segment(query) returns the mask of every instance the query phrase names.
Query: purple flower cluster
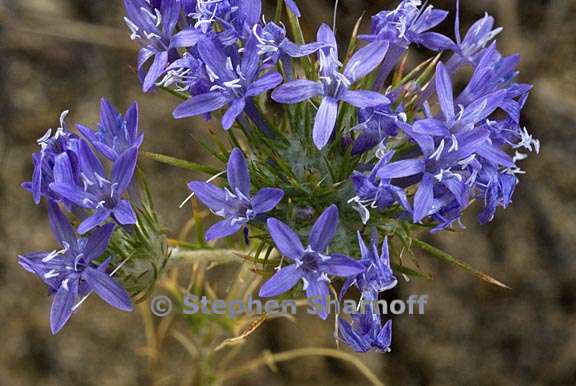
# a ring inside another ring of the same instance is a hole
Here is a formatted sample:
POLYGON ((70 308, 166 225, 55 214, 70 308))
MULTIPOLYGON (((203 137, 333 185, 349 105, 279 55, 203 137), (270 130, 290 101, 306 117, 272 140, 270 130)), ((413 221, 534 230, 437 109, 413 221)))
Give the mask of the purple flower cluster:
MULTIPOLYGON (((126 22, 134 39, 142 45, 138 60, 138 70, 145 92, 157 85, 177 91, 187 99, 174 110, 174 117, 209 116, 221 110, 222 127, 229 131, 237 121, 243 128, 249 119, 266 134, 271 133, 255 99, 271 91, 271 100, 281 105, 298 105, 303 108, 286 108, 286 113, 313 111, 312 148, 305 152, 326 160, 336 152, 352 156, 357 167, 344 181, 334 181, 348 196, 339 206, 342 211, 350 203, 365 225, 376 225, 382 212, 396 220, 428 225, 436 232, 459 222, 464 211, 475 199, 484 205, 478 219, 482 224, 492 220, 498 207, 508 207, 522 171, 517 163, 527 157, 524 151, 539 152, 539 144, 520 123, 520 116, 532 85, 517 83, 519 56, 502 56, 493 40, 502 30, 494 27, 494 19, 487 15, 473 24, 462 39, 457 4, 454 39, 431 30, 446 20, 449 13, 416 0, 404 0, 394 9, 373 15, 370 33, 358 36, 360 47, 343 59, 333 30, 325 24, 319 28, 315 42, 295 44, 282 23, 264 21, 261 0, 125 0, 126 22), (440 54, 419 77, 386 83, 411 45, 418 45, 440 54), (454 92, 454 79, 465 71, 472 74, 462 92, 454 92), (299 60, 307 75, 303 77, 294 64, 299 60)), ((335 204, 327 207, 309 231, 308 247, 304 247, 299 236, 303 231, 267 215, 277 207, 290 190, 282 186, 262 188, 252 196, 249 166, 240 149, 232 150, 227 169, 228 187, 223 189, 207 182, 193 181, 188 187, 216 215, 225 218, 207 230, 206 240, 215 240, 245 230, 249 221, 264 223, 278 251, 292 262, 278 270, 261 288, 260 296, 278 296, 301 283, 308 297, 327 297, 331 276, 346 278, 341 295, 353 286, 358 287, 363 299, 374 299, 397 283, 388 257, 388 238, 379 253, 375 236, 368 247, 359 233, 360 260, 327 251, 338 227, 339 211, 335 204)), ((36 155, 34 163, 43 170, 31 183, 36 201, 42 194, 60 201, 69 208, 91 209, 95 212, 80 225, 79 232, 86 232, 111 217, 120 224, 129 224, 134 218, 128 203, 120 198, 128 184, 127 177, 133 169, 135 150, 141 139, 132 128, 134 112, 128 112, 125 119, 128 129, 124 137, 115 129, 114 118, 104 115, 97 134, 80 128, 96 149, 114 162, 111 178, 105 180, 100 165, 90 157, 88 145, 74 135, 45 146, 46 155, 36 155), (80 162, 70 160, 64 181, 56 181, 52 168, 41 165, 54 163, 56 153, 78 153, 80 162)), ((387 350, 390 343, 391 323, 383 325, 375 309, 354 316, 352 325, 342 319, 341 338, 358 351, 387 350)), ((293 0, 285 0, 292 16, 302 16, 293 0)))
POLYGON ((61 248, 50 252, 37 252, 20 256, 20 263, 24 268, 40 277, 48 286, 54 297, 50 318, 52 332, 56 333, 63 327, 77 307, 77 299, 94 292, 111 305, 121 310, 130 311, 132 307, 130 296, 118 282, 107 272, 111 259, 105 253, 116 225, 127 227, 137 223, 137 217, 127 195, 135 171, 138 153, 143 137, 138 131, 138 110, 135 104, 122 116, 107 100, 103 99, 101 104, 100 121, 95 131, 83 126, 77 125, 84 138, 69 131, 65 123, 66 112, 61 115, 60 126, 53 135, 50 129, 38 142, 41 150, 33 154, 34 170, 32 181, 24 183, 23 187, 31 192, 37 204, 43 196, 47 202, 52 231, 61 248), (61 207, 70 212, 78 224, 76 231, 62 211, 61 207), (107 172, 98 155, 110 160, 111 166, 107 172))
MULTIPOLYGON (((124 0, 126 12, 125 21, 132 33, 131 38, 138 41, 142 47, 138 56, 138 70, 144 91, 150 91, 155 86, 172 87, 191 96, 174 111, 174 118, 183 118, 200 115, 209 117, 209 113, 227 107, 222 119, 222 125, 227 131, 243 112, 260 124, 253 98, 278 86, 282 81, 282 76, 274 68, 278 62, 284 63, 287 78, 294 78, 290 59, 307 56, 323 47, 323 43, 313 43, 300 46, 289 40, 284 27, 273 22, 266 23, 262 21, 262 0, 124 0)), ((295 15, 301 14, 293 0, 287 0, 286 4, 295 15)))

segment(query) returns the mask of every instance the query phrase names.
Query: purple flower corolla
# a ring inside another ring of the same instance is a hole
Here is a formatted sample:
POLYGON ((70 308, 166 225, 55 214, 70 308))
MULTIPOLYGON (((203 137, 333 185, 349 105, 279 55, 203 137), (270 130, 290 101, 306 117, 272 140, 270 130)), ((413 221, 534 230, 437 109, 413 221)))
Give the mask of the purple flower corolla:
POLYGON ((325 45, 319 42, 310 43, 302 45, 298 45, 291 41, 286 36, 286 28, 273 22, 269 22, 263 26, 259 25, 254 25, 253 32, 258 41, 258 54, 263 56, 263 63, 268 64, 275 64, 280 60, 283 64, 289 76, 292 76, 291 62, 289 58, 298 58, 307 56, 317 51, 325 45))
POLYGON ((188 184, 191 191, 208 207, 217 215, 226 218, 208 229, 205 236, 207 241, 227 237, 237 232, 257 216, 268 212, 275 208, 285 195, 281 189, 271 188, 263 188, 252 197, 250 193, 250 176, 246 161, 241 151, 236 148, 231 153, 227 167, 227 175, 229 187, 224 189, 202 181, 193 181, 188 184))
POLYGON ((433 9, 433 6, 428 6, 424 8, 419 8, 423 3, 419 0, 403 0, 396 9, 389 11, 383 11, 377 14, 372 17, 372 30, 370 35, 360 35, 360 38, 370 41, 379 40, 386 40, 391 46, 403 48, 405 51, 411 43, 422 45, 432 50, 437 51, 452 47, 454 43, 450 39, 439 33, 428 31, 441 23, 448 15, 448 11, 433 9))
POLYGON ((365 312, 352 314, 352 324, 339 317, 339 334, 342 341, 351 347, 354 351, 364 353, 373 350, 380 352, 389 352, 392 338, 392 320, 388 320, 382 327, 380 314, 377 311, 373 312, 371 305, 365 305, 365 312))
POLYGON ((387 236, 384 240, 380 252, 378 250, 378 242, 375 236, 367 246, 359 231, 358 234, 358 239, 361 255, 360 263, 364 265, 365 271, 356 276, 348 277, 340 291, 340 297, 341 299, 352 285, 356 285, 362 293, 365 300, 376 300, 379 293, 390 289, 396 286, 397 280, 390 266, 390 261, 387 236))
POLYGON ((484 210, 478 215, 478 219, 481 224, 489 223, 494 218, 497 207, 500 206, 504 208, 508 207, 512 201, 512 196, 518 182, 518 178, 512 173, 505 171, 503 172, 491 165, 485 165, 481 170, 476 180, 476 186, 478 190, 477 196, 484 205, 484 210))
POLYGON ((98 265, 94 265, 94 260, 102 256, 107 248, 114 228, 114 224, 107 224, 94 230, 87 238, 78 238, 71 225, 55 203, 51 202, 48 204, 50 223, 55 237, 62 249, 49 252, 37 252, 19 256, 19 262, 22 267, 38 276, 49 288, 50 294, 54 296, 50 314, 50 324, 53 335, 59 332, 70 318, 75 307, 77 299, 93 291, 109 304, 121 310, 132 311, 133 306, 130 297, 123 287, 106 273, 109 259, 98 265))
POLYGON ((348 201, 360 215, 363 223, 366 224, 370 218, 370 209, 375 209, 382 210, 388 208, 395 203, 400 204, 406 212, 412 212, 412 208, 403 189, 392 184, 390 179, 382 179, 378 177, 378 173, 381 167, 389 162, 395 153, 389 151, 375 166, 368 175, 355 171, 352 175, 351 179, 357 195, 348 201))
MULTIPOLYGON (((52 136, 52 129, 49 129, 37 142, 41 149, 32 155, 34 167, 32 181, 23 183, 22 186, 27 190, 31 192, 35 203, 39 204, 42 196, 46 197, 51 200, 61 200, 60 196, 49 189, 49 186, 57 177, 54 169, 56 157, 61 154, 66 154, 70 157, 71 163, 70 179, 78 179, 77 166, 77 159, 74 154, 77 150, 79 138, 68 131, 65 121, 68 111, 64 111, 60 117, 60 125, 52 136)), ((69 201, 65 204, 71 204, 69 201)))
POLYGON ((202 39, 197 46, 199 54, 205 65, 212 84, 209 92, 193 96, 176 108, 173 114, 176 119, 184 118, 208 113, 229 105, 228 109, 222 118, 222 127, 227 130, 231 128, 235 120, 246 109, 247 99, 261 94, 277 86, 283 80, 278 72, 270 72, 258 78, 260 67, 260 59, 257 53, 257 39, 253 36, 245 45, 240 63, 227 55, 221 47, 208 38, 202 39))
POLYGON ((411 43, 416 43, 435 51, 439 51, 453 46, 454 44, 450 39, 438 33, 428 31, 442 22, 449 13, 442 10, 436 10, 431 6, 420 8, 423 3, 419 0, 404 0, 393 11, 383 11, 372 17, 372 29, 370 34, 358 36, 364 40, 371 41, 380 40, 388 42, 390 46, 389 52, 382 64, 373 86, 373 90, 380 90, 384 85, 387 78, 401 57, 406 51, 411 43))
POLYGON ((457 6, 455 22, 455 34, 456 42, 451 48, 455 55, 449 61, 449 68, 450 72, 454 71, 457 67, 464 63, 475 64, 484 49, 503 29, 502 27, 493 29, 494 25, 494 18, 486 13, 483 18, 476 21, 469 29, 463 40, 460 31, 459 4, 459 0, 457 0, 457 6))
POLYGON ((116 160, 126 151, 134 147, 139 148, 143 140, 143 134, 138 132, 138 106, 135 102, 126 112, 124 116, 118 112, 114 106, 106 99, 102 98, 101 102, 100 119, 95 132, 88 127, 78 124, 77 128, 92 145, 104 156, 112 161, 116 160))
POLYGON ((338 53, 336 39, 332 30, 324 23, 319 29, 317 40, 326 46, 319 51, 320 71, 320 81, 300 80, 291 81, 280 86, 272 93, 272 97, 276 102, 291 104, 298 103, 317 96, 323 96, 322 101, 315 118, 313 133, 313 140, 318 149, 325 148, 335 128, 338 110, 338 103, 342 101, 359 108, 367 108, 390 103, 389 99, 377 92, 364 90, 350 90, 351 86, 360 79, 372 72, 381 62, 385 57, 388 47, 388 43, 383 41, 376 41, 365 46, 357 51, 351 58, 344 69, 343 74, 338 71, 342 64, 338 61, 338 53))
POLYGON ((85 141, 79 141, 78 152, 81 185, 71 178, 72 174, 72 168, 70 159, 65 153, 57 156, 55 162, 55 173, 60 177, 50 184, 50 189, 82 208, 93 210, 93 214, 80 223, 78 230, 79 234, 84 234, 104 222, 111 217, 121 225, 137 224, 136 216, 129 201, 121 198, 131 183, 136 166, 138 153, 138 149, 133 147, 125 151, 113 164, 110 178, 106 178, 103 166, 85 141))
POLYGON ((260 289, 259 296, 264 297, 272 297, 277 296, 291 289, 301 280, 307 296, 310 300, 321 301, 323 311, 319 313, 323 320, 327 318, 326 301, 329 291, 329 275, 344 277, 356 275, 364 271, 364 266, 352 258, 339 254, 326 254, 326 250, 334 237, 338 224, 338 208, 334 205, 330 205, 318 218, 310 231, 308 248, 304 248, 297 234, 286 224, 274 218, 270 218, 267 223, 269 232, 277 248, 281 254, 295 263, 279 269, 260 289))
POLYGON ((176 49, 186 47, 193 47, 204 34, 195 28, 186 28, 176 34, 176 27, 178 23, 181 11, 181 1, 167 0, 152 2, 144 0, 124 0, 126 15, 124 19, 131 32, 131 39, 139 41, 142 47, 138 55, 138 71, 143 83, 143 90, 146 92, 153 88, 159 77, 165 72, 167 65, 180 57, 176 49), (146 71, 146 63, 152 62, 146 71))
POLYGON ((392 110, 392 105, 388 104, 360 110, 358 114, 359 124, 350 130, 359 132, 358 136, 354 141, 352 147, 352 154, 355 155, 361 154, 371 149, 380 144, 384 144, 386 139, 390 136, 396 136, 398 132, 397 120, 406 120, 406 115, 402 110, 402 105, 396 111, 392 110))
POLYGON ((444 120, 429 118, 417 121, 412 126, 399 122, 400 126, 409 137, 417 143, 424 157, 422 158, 400 160, 382 166, 378 172, 379 178, 392 179, 421 175, 421 181, 414 198, 413 220, 418 223, 426 216, 436 213, 452 200, 446 200, 446 194, 452 195, 462 209, 468 204, 471 191, 482 165, 477 158, 499 167, 514 168, 513 159, 490 140, 491 133, 486 124, 477 125, 488 118, 501 104, 507 94, 507 90, 497 90, 476 100, 465 106, 460 106, 460 112, 456 115, 452 85, 447 71, 443 64, 439 63, 435 74, 436 91, 444 120))
POLYGON ((171 87, 180 92, 187 92, 192 95, 202 94, 208 91, 210 87, 210 80, 206 72, 203 61, 186 51, 182 57, 176 60, 167 67, 164 75, 157 84, 166 88, 171 87))

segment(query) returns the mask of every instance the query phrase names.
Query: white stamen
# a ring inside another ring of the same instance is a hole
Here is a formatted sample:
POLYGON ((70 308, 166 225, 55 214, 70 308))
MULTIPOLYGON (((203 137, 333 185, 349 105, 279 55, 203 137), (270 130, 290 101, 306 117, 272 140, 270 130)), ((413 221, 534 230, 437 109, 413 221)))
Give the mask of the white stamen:
POLYGON ((55 271, 57 270, 51 269, 53 270, 51 270, 44 274, 44 278, 47 279, 55 278, 55 277, 59 276, 59 273, 55 271))
POLYGON ((444 149, 445 145, 445 141, 446 140, 442 139, 438 147, 429 157, 429 159, 435 159, 438 161, 444 149))

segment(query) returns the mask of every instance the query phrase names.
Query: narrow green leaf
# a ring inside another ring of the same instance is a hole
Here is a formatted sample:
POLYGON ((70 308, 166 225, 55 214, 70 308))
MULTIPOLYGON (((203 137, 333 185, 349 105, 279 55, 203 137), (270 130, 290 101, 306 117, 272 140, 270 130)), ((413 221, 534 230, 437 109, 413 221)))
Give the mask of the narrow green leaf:
POLYGON ((512 289, 509 286, 480 271, 479 271, 458 259, 439 249, 425 242, 416 239, 412 239, 412 245, 420 249, 425 251, 431 255, 443 261, 450 263, 471 273, 476 276, 482 280, 494 285, 508 289, 512 289))
POLYGON ((152 160, 182 169, 200 172, 211 175, 219 174, 221 171, 212 167, 195 163, 165 155, 151 152, 141 151, 140 154, 152 160))
POLYGON ((393 269, 393 271, 397 273, 401 273, 409 276, 416 277, 424 278, 430 280, 433 278, 431 276, 427 274, 407 267, 396 263, 392 263, 391 265, 393 269))

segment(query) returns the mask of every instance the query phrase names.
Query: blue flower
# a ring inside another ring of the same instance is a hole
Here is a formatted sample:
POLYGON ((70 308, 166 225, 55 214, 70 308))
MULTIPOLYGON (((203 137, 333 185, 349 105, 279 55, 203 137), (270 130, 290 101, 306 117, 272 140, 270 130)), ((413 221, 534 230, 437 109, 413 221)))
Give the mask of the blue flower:
MULTIPOLYGON (((48 188, 50 184, 60 177, 55 169, 55 162, 57 157, 62 154, 66 154, 70 160, 70 169, 69 178, 78 181, 78 169, 76 154, 79 140, 78 136, 69 132, 65 123, 65 119, 69 111, 64 111, 60 117, 60 126, 52 136, 52 129, 48 130, 44 136, 37 140, 42 150, 33 154, 34 172, 33 171, 32 181, 23 183, 22 186, 27 190, 31 192, 35 203, 39 204, 41 197, 45 197, 51 200, 62 200, 62 197, 48 188)), ((65 204, 70 207, 72 203, 66 200, 65 204)))
POLYGON ((359 231, 358 233, 358 240, 362 259, 359 262, 365 266, 365 271, 355 276, 349 277, 345 282, 340 291, 340 297, 341 299, 352 285, 356 285, 363 294, 363 299, 370 300, 377 300, 379 293, 390 289, 396 286, 397 280, 390 266, 390 261, 387 236, 383 241, 381 251, 378 251, 378 242, 376 236, 371 239, 370 245, 366 245, 359 231))
POLYGON ((383 11, 372 17, 372 30, 370 35, 361 35, 360 38, 370 41, 379 40, 384 40, 388 42, 392 45, 406 49, 411 43, 420 44, 428 48, 436 51, 451 48, 454 44, 450 39, 438 33, 427 31, 439 25, 448 15, 448 12, 443 10, 437 10, 430 6, 423 8, 419 8, 422 3, 420 0, 403 0, 396 9, 389 11, 383 11))
POLYGON ((366 305, 364 313, 360 313, 352 314, 352 325, 342 318, 339 318, 339 327, 340 339, 351 347, 354 351, 364 353, 373 349, 379 352, 390 352, 392 329, 392 321, 388 320, 382 327, 380 315, 378 312, 373 312, 370 305, 366 305))
POLYGON ((126 151, 134 147, 139 148, 143 140, 143 134, 138 133, 138 105, 135 103, 129 108, 123 117, 107 99, 102 98, 101 102, 100 121, 95 132, 91 129, 78 123, 77 128, 92 145, 103 155, 112 161, 116 160, 126 151))
POLYGON ((193 96, 176 108, 173 114, 176 119, 205 114, 229 105, 228 109, 222 118, 222 124, 225 130, 230 129, 236 119, 245 109, 250 98, 261 94, 277 86, 283 80, 278 72, 270 72, 258 78, 260 67, 260 59, 257 53, 257 39, 253 37, 247 41, 240 61, 227 56, 224 49, 207 37, 198 42, 198 50, 200 57, 204 62, 212 84, 209 92, 193 96))
POLYGON ((313 140, 318 149, 324 148, 329 141, 336 124, 339 100, 360 108, 366 108, 391 103, 384 95, 373 91, 359 90, 350 90, 351 85, 371 72, 384 60, 388 47, 388 43, 383 41, 375 41, 358 50, 350 59, 342 74, 337 70, 342 65, 339 61, 336 39, 332 30, 327 25, 323 24, 318 32, 317 40, 326 46, 319 51, 320 71, 320 81, 300 80, 291 81, 280 86, 272 93, 272 97, 276 102, 291 104, 298 103, 317 96, 322 96, 322 102, 316 115, 313 131, 313 140))
POLYGON ((111 217, 122 225, 136 224, 137 220, 130 202, 122 198, 131 182, 137 164, 138 149, 133 147, 125 151, 113 164, 110 178, 106 178, 103 166, 85 141, 80 140, 78 148, 78 154, 81 184, 72 178, 72 164, 70 158, 67 154, 62 154, 56 157, 55 164, 55 173, 59 174, 55 182, 50 184, 50 189, 80 207, 93 210, 93 214, 80 223, 78 230, 79 234, 84 234, 104 222, 111 217))
POLYGON ((216 215, 226 218, 208 229, 205 236, 207 241, 213 240, 229 236, 237 232, 249 222, 258 216, 274 209, 283 198, 284 193, 281 189, 269 188, 260 189, 253 198, 250 193, 250 177, 245 158, 239 149, 234 149, 231 153, 227 167, 227 176, 229 184, 229 188, 222 189, 209 183, 198 181, 193 181, 188 184, 191 191, 197 196, 199 200, 211 209, 216 215))
POLYGON ((478 59, 482 54, 483 50, 504 28, 497 28, 493 29, 494 25, 494 18, 486 13, 483 18, 476 21, 468 30, 463 40, 460 31, 459 4, 459 0, 457 0, 457 6, 455 22, 455 33, 456 41, 451 50, 454 51, 454 55, 449 61, 449 67, 451 71, 455 69, 462 64, 476 64, 478 59))
POLYGON ((308 247, 305 249, 296 233, 286 224, 274 218, 270 218, 267 223, 270 234, 278 250, 286 257, 295 263, 278 270, 260 289, 259 296, 264 297, 272 297, 277 296, 291 289, 302 279, 304 285, 304 289, 308 298, 315 301, 322 300, 322 310, 319 315, 325 320, 327 316, 326 303, 329 292, 328 284, 330 280, 328 275, 346 277, 359 274, 365 269, 362 264, 349 257, 339 254, 326 254, 326 250, 334 237, 338 223, 338 208, 334 205, 330 205, 318 218, 310 231, 308 247))
POLYGON ((178 23, 181 11, 181 1, 165 0, 151 2, 146 0, 124 0, 126 15, 124 19, 131 32, 131 40, 138 40, 143 47, 138 53, 138 69, 143 85, 143 90, 146 92, 153 88, 159 77, 165 72, 167 65, 180 57, 176 49, 184 47, 194 47, 200 38, 204 36, 202 32, 194 28, 186 28, 176 33, 176 27, 178 23), (147 70, 144 66, 152 61, 147 70))
POLYGON ((356 171, 352 174, 351 179, 357 195, 348 202, 352 203, 354 208, 361 216, 363 223, 366 224, 370 217, 369 207, 381 210, 388 208, 395 203, 399 204, 408 212, 412 212, 412 208, 403 189, 392 184, 390 179, 382 179, 378 177, 378 173, 381 167, 388 163, 393 156, 395 152, 388 152, 374 167, 368 175, 356 171))
POLYGON ((115 224, 107 224, 94 230, 87 238, 78 238, 69 222, 54 202, 48 204, 50 223, 55 237, 62 249, 49 252, 37 252, 19 256, 19 262, 25 269, 41 278, 49 288, 50 294, 54 296, 50 316, 51 329, 53 334, 59 332, 70 318, 75 307, 77 299, 93 291, 109 304, 121 310, 131 311, 133 307, 130 297, 123 287, 106 273, 106 269, 109 263, 109 259, 99 265, 95 265, 95 260, 103 255, 109 243, 115 224))
POLYGON ((280 60, 284 67, 288 77, 291 79, 293 75, 292 64, 290 58, 298 58, 307 56, 317 51, 325 45, 320 42, 316 42, 302 45, 298 45, 289 40, 286 36, 286 30, 284 26, 280 26, 273 22, 269 22, 263 26, 255 25, 252 32, 258 41, 258 54, 263 56, 263 61, 265 64, 274 65, 280 60))
POLYGON ((490 142, 490 131, 481 125, 475 126, 490 116, 501 104, 507 94, 507 90, 497 90, 472 102, 465 107, 461 106, 460 111, 456 116, 452 85, 448 73, 443 64, 439 62, 436 72, 436 91, 444 120, 428 118, 417 121, 411 126, 401 122, 397 124, 417 143, 424 158, 405 159, 383 165, 377 173, 381 179, 395 179, 421 175, 421 181, 414 198, 413 220, 417 223, 427 216, 433 214, 452 201, 449 197, 456 199, 462 209, 469 203, 470 193, 477 171, 470 175, 468 169, 479 156, 497 166, 514 167, 512 157, 490 142))
POLYGON ((352 128, 351 131, 356 131, 360 133, 353 143, 352 148, 352 154, 355 155, 361 154, 371 149, 380 144, 385 144, 385 140, 390 136, 396 136, 398 133, 398 126, 395 122, 407 118, 400 105, 394 112, 390 104, 388 104, 360 110, 358 114, 359 124, 352 128))

